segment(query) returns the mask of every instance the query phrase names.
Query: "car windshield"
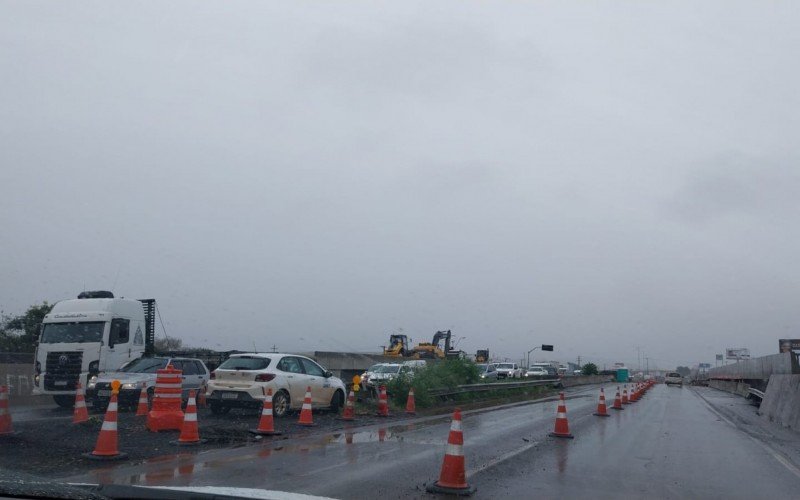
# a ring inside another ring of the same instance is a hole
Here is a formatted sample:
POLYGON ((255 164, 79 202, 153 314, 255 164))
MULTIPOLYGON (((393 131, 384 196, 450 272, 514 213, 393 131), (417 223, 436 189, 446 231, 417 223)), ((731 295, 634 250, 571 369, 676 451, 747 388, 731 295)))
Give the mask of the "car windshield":
POLYGON ((100 342, 103 337, 103 332, 106 322, 74 322, 70 323, 48 323, 43 326, 40 343, 79 343, 100 342))
POLYGON ((157 369, 162 369, 166 367, 168 359, 164 358, 141 358, 134 361, 120 369, 121 372, 140 373, 156 373, 157 369))
POLYGON ((401 365, 383 365, 376 368, 375 373, 381 373, 385 374, 398 373, 400 369, 401 365))
POLYGON ((498 368, 507 369, 512 369, 514 368, 513 364, 507 363, 501 363, 497 365, 498 368))
POLYGON ((667 376, 671 378, 679 378, 682 376, 678 373, 669 373, 667 376))
POLYGON ((270 363, 270 359, 268 358, 252 356, 236 356, 230 358, 221 364, 217 369, 220 370, 261 370, 267 368, 270 363))

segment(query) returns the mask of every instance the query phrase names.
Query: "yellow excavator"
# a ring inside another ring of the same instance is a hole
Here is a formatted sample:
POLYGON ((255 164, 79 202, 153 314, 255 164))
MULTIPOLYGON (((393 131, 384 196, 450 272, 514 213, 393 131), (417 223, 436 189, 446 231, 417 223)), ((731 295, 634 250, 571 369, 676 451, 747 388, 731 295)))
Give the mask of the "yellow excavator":
POLYGON ((445 331, 437 331, 433 337, 432 342, 428 343, 420 343, 414 347, 412 351, 415 358, 422 359, 434 359, 457 358, 461 355, 461 351, 457 351, 451 350, 451 339, 452 335, 450 330, 445 331), (442 350, 442 340, 444 345, 442 350))
POLYGON ((410 347, 410 341, 406 335, 396 334, 390 334, 389 347, 384 347, 383 351, 383 355, 389 357, 410 357, 414 355, 410 347))

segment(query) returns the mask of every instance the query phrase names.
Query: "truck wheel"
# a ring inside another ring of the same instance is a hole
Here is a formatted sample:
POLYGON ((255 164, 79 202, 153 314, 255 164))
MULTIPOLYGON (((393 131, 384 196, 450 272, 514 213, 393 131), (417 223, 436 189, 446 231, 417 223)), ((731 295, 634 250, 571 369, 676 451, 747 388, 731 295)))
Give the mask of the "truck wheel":
POLYGON ((74 406, 74 402, 75 396, 69 395, 54 395, 53 398, 55 402, 59 407, 66 408, 71 408, 74 406))

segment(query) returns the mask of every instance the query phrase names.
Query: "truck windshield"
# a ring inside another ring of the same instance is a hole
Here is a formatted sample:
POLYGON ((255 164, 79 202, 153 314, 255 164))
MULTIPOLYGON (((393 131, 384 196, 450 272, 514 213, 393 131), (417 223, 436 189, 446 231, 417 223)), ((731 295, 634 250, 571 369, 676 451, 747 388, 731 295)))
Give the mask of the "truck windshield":
POLYGON ((77 343, 100 342, 102 339, 105 322, 74 322, 72 323, 48 323, 44 325, 40 342, 43 343, 77 343))
POLYGON ((141 358, 134 361, 119 370, 123 372, 142 373, 155 373, 156 370, 165 368, 168 360, 165 358, 141 358))

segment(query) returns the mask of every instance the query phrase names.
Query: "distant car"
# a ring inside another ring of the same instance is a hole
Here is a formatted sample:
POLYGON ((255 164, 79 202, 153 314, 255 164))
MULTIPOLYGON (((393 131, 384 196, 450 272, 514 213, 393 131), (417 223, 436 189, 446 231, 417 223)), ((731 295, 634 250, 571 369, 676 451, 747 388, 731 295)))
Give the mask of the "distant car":
POLYGON ((118 397, 119 406, 136 408, 142 387, 145 387, 149 400, 153 397, 158 369, 164 369, 168 365, 172 365, 174 369, 182 370, 182 395, 184 401, 188 400, 189 390, 199 391, 208 382, 210 375, 206 366, 201 360, 192 358, 148 357, 142 357, 128 363, 117 371, 101 373, 89 379, 86 390, 86 399, 91 402, 95 408, 106 408, 111 395, 111 382, 118 379, 121 385, 118 397))
POLYGON ((498 377, 501 378, 520 378, 523 376, 523 372, 521 368, 515 363, 497 363, 496 365, 498 377))
POLYGON ((361 389, 366 391, 368 381, 370 377, 374 374, 378 367, 379 367, 387 363, 378 363, 372 365, 365 371, 361 375, 361 389))
POLYGON ((276 353, 246 353, 233 355, 212 372, 207 388, 206 398, 213 414, 223 414, 235 407, 257 408, 261 406, 267 389, 271 389, 273 394, 273 414, 277 417, 282 417, 288 414, 290 410, 299 410, 302 406, 307 388, 311 388, 312 405, 314 409, 325 408, 335 412, 344 404, 346 387, 341 380, 309 358, 297 355, 276 353))
MULTIPOLYGON (((384 385, 393 379, 399 376, 404 365, 397 363, 388 363, 377 366, 368 378, 366 385, 368 390, 373 391, 377 389, 379 385, 384 385)), ((411 367, 406 368, 405 372, 411 372, 411 367)))
POLYGON ((527 370, 525 376, 528 377, 545 377, 549 376, 549 371, 542 367, 532 367, 527 370))
POLYGON ((678 385, 683 386, 683 377, 679 373, 675 372, 669 372, 666 376, 664 381, 665 385, 678 385))
POLYGON ((573 371, 573 375, 582 375, 582 370, 578 369, 574 370, 573 371))
POLYGON ((496 368, 494 364, 478 364, 479 374, 480 378, 485 381, 494 380, 498 380, 498 373, 496 368))

